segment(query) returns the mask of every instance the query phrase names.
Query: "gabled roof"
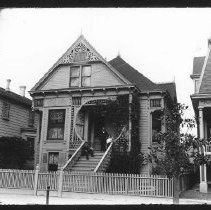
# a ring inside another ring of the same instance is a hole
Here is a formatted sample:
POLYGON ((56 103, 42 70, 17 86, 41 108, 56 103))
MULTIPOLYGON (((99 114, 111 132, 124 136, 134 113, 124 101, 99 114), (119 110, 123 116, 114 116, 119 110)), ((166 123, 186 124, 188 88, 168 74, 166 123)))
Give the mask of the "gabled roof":
POLYGON ((6 91, 5 89, 0 87, 0 97, 1 97, 11 100, 15 103, 17 103, 27 106, 31 107, 32 103, 32 101, 31 100, 27 98, 22 96, 10 91, 6 91))
POLYGON ((60 64, 64 64, 71 63, 73 58, 72 57, 72 56, 74 52, 78 52, 79 45, 83 47, 81 48, 87 48, 89 51, 89 59, 91 56, 91 61, 100 61, 109 67, 117 77, 125 83, 128 84, 129 82, 117 71, 97 52, 89 42, 85 39, 83 35, 80 35, 79 37, 71 46, 59 59, 48 71, 35 85, 30 91, 35 91, 39 86, 43 84, 43 83, 54 71, 60 64))
POLYGON ((108 62, 118 71, 132 83, 136 85, 139 90, 149 91, 154 89, 157 87, 155 83, 154 83, 146 77, 131 66, 127 63, 119 56, 118 56, 115 58, 108 62))
POLYGON ((207 93, 205 94, 211 93, 211 53, 210 48, 207 55, 207 57, 205 59, 202 70, 200 78, 199 90, 199 94, 202 93, 202 94, 207 93))
POLYGON ((135 69, 127 63, 119 56, 108 62, 94 49, 84 37, 82 34, 73 44, 49 70, 36 84, 31 90, 30 92, 32 91, 36 91, 38 87, 40 87, 46 80, 54 71, 60 64, 64 64, 71 63, 73 58, 73 53, 77 51, 79 45, 86 48, 90 51, 93 61, 99 61, 103 63, 121 80, 126 84, 132 84, 136 86, 140 91, 167 91, 170 95, 173 100, 173 102, 176 95, 176 89, 175 84, 171 83, 167 83, 159 84, 154 83, 149 79, 135 69))
POLYGON ((202 70, 203 65, 205 60, 205 56, 201 57, 194 57, 193 64, 193 75, 200 75, 202 70))
POLYGON ((170 82, 166 83, 160 83, 156 85, 163 90, 169 91, 168 92, 173 102, 177 103, 177 97, 176 90, 176 86, 175 82, 170 82))
POLYGON ((160 83, 158 84, 154 83, 146 77, 131 66, 127 63, 119 56, 118 56, 115 58, 108 62, 116 69, 125 77, 132 83, 136 85, 137 88, 141 91, 156 91, 158 90, 163 91, 167 91, 169 94, 173 102, 176 102, 176 86, 174 82, 164 83, 160 83))

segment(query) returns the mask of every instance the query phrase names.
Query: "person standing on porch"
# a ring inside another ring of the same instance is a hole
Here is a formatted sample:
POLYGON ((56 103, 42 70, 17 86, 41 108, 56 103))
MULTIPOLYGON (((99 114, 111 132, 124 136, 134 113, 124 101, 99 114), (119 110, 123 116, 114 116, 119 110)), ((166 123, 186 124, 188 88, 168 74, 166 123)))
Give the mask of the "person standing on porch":
POLYGON ((106 141, 109 136, 109 135, 106 130, 105 127, 102 127, 102 130, 100 136, 101 150, 101 151, 105 151, 106 149, 106 141))
POLYGON ((109 147, 112 141, 113 140, 111 136, 109 134, 109 136, 106 141, 106 143, 107 149, 109 147))

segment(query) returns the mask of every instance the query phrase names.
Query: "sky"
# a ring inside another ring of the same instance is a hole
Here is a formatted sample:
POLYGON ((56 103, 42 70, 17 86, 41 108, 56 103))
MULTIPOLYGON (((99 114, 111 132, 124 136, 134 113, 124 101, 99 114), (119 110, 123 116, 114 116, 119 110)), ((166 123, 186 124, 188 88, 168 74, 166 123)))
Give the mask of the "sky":
MULTIPOLYGON (((0 11, 0 87, 6 88, 6 79, 11 79, 10 90, 19 94, 19 86, 26 85, 26 91, 30 90, 35 84, 63 54, 73 43, 79 37, 81 33, 101 55, 109 61, 119 54, 128 63, 155 83, 176 81, 178 102, 188 105, 189 109, 186 115, 190 117, 194 117, 190 96, 194 91, 193 81, 189 78, 192 71, 193 57, 206 55, 208 47, 208 40, 211 36, 211 8, 66 8, 36 9, 32 8, 20 9, 4 9, 0 11)), ((30 98, 28 91, 25 95, 30 98)))

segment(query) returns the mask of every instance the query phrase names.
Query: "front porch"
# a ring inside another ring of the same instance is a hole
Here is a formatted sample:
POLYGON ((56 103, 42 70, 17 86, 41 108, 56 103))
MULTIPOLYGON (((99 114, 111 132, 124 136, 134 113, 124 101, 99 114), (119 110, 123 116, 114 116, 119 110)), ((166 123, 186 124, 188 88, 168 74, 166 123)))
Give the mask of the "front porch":
MULTIPOLYGON (((113 144, 116 145, 124 132, 124 138, 126 138, 126 150, 130 151, 131 140, 130 133, 131 127, 129 95, 123 95, 116 97, 110 98, 106 98, 92 99, 87 101, 76 108, 74 116, 72 135, 72 141, 70 141, 70 148, 69 159, 63 167, 63 170, 68 171, 74 171, 79 165, 83 166, 85 171, 93 172, 105 172, 110 162, 113 144), (90 161, 86 161, 84 157, 80 155, 83 149, 85 142, 87 142, 89 146, 94 152, 94 157, 90 157, 90 161), (113 141, 108 148, 106 141, 107 137, 111 137, 113 141)), ((80 167, 80 171, 84 171, 82 167, 80 167)))

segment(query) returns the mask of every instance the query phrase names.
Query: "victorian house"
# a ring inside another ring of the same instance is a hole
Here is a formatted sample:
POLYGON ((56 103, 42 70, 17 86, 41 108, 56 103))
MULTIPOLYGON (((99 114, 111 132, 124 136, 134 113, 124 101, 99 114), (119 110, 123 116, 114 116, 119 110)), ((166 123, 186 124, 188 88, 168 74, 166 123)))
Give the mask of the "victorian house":
POLYGON ((1 112, 0 121, 0 137, 11 137, 15 136, 17 137, 21 137, 29 142, 29 148, 27 149, 31 150, 31 155, 32 155, 25 165, 25 169, 33 169, 34 167, 34 146, 36 135, 36 118, 31 108, 32 104, 31 100, 25 97, 25 91, 26 87, 24 86, 20 86, 20 95, 15 93, 10 90, 10 84, 11 80, 9 78, 7 81, 7 85, 5 89, 0 87, 0 108, 1 112))
MULTIPOLYGON (((211 135, 211 79, 211 40, 208 40, 208 50, 206 56, 199 57, 195 57, 193 61, 193 72, 190 76, 194 83, 194 94, 191 95, 191 98, 196 118, 197 118, 197 131, 199 139, 204 139, 210 141, 211 135)), ((201 165, 200 168, 200 192, 207 192, 209 182, 211 182, 211 166, 201 165)), ((201 152, 205 155, 209 157, 211 154, 211 145, 206 145, 201 148, 201 152)))
MULTIPOLYGON (((159 110, 168 107, 177 101, 175 83, 154 83, 132 67, 119 56, 108 62, 97 52, 85 38, 82 34, 63 55, 35 85, 29 92, 33 99, 33 108, 39 117, 36 146, 37 153, 36 162, 42 171, 62 169, 72 171, 82 171, 105 172, 109 166, 112 152, 125 150, 129 153, 137 152, 137 147, 140 152, 146 153, 153 140, 152 136, 154 132, 165 131, 165 123, 161 122, 159 110), (104 151, 99 150, 101 145, 100 134, 103 127, 112 138, 113 142, 104 151), (82 147, 86 141, 94 150, 94 156, 87 160, 81 154, 82 147)), ((140 173, 149 174, 151 169, 147 164, 140 169, 140 173)))

